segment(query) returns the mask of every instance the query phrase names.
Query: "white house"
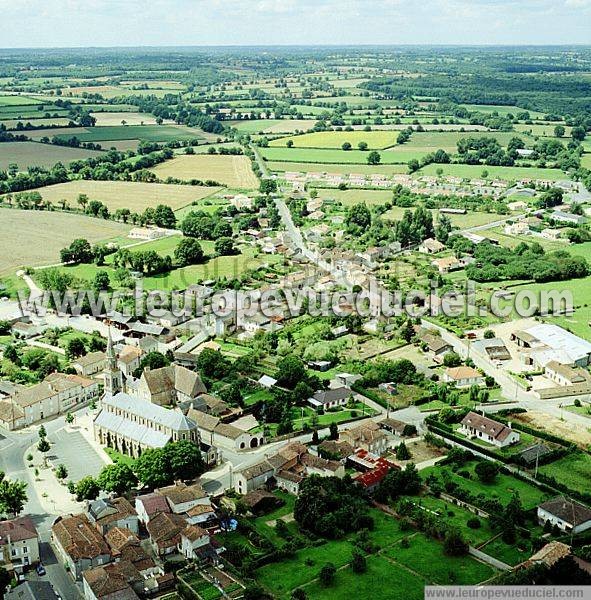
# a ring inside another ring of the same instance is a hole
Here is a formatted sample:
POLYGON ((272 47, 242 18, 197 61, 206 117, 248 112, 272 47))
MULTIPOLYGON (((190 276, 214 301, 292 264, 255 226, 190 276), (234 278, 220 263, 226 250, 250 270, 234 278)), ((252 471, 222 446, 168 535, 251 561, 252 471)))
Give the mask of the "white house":
POLYGON ((484 377, 480 372, 473 368, 468 366, 461 366, 457 367, 451 367, 447 369, 443 375, 443 379, 445 382, 454 383, 456 387, 469 387, 473 385, 483 385, 485 381, 484 377))
POLYGON ((461 422, 461 426, 459 432, 468 437, 480 439, 493 445, 499 447, 505 447, 520 441, 520 434, 510 427, 486 417, 471 411, 464 418, 461 422))
POLYGON ((542 526, 547 522, 565 532, 576 534, 591 528, 591 509, 584 505, 564 497, 557 497, 538 506, 537 513, 538 521, 542 526))

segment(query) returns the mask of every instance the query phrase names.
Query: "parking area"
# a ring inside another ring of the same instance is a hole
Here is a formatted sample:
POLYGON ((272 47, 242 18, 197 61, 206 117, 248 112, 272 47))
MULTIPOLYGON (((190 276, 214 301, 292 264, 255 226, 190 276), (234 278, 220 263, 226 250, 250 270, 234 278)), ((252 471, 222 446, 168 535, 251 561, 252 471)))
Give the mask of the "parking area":
POLYGON ((52 446, 47 458, 55 465, 64 464, 68 471, 68 479, 76 481, 88 475, 97 476, 106 464, 98 453, 79 431, 63 429, 49 436, 52 446))

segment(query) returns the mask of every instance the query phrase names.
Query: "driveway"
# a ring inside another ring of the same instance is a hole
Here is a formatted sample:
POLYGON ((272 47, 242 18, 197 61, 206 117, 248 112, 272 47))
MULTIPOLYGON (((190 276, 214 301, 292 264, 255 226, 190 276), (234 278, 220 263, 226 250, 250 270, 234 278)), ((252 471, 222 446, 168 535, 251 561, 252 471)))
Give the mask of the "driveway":
POLYGON ((49 437, 52 444, 51 450, 48 454, 48 459, 55 465, 64 464, 68 471, 68 478, 73 481, 77 481, 88 475, 97 476, 106 464, 98 453, 79 431, 69 431, 62 429, 49 437))

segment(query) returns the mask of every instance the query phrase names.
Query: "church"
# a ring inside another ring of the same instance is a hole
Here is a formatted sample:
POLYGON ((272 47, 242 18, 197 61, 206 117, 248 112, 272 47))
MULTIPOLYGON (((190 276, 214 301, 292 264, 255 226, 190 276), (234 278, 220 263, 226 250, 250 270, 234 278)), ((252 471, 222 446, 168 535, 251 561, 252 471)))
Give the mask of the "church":
POLYGON ((107 356, 104 374, 104 394, 101 400, 100 410, 94 421, 94 435, 98 442, 119 452, 137 458, 145 449, 162 448, 169 442, 185 440, 201 445, 197 424, 178 409, 168 409, 123 391, 123 374, 117 366, 117 360, 111 336, 109 331, 107 347, 107 356))

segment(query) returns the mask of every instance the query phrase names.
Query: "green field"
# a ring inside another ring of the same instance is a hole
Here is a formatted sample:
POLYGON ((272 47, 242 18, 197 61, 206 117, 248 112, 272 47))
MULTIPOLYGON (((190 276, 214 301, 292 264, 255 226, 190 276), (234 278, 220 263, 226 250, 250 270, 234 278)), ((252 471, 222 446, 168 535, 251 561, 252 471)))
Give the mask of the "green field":
POLYGON ((47 167, 51 167, 58 162, 67 164, 73 161, 99 155, 100 153, 96 151, 45 144, 34 142, 5 142, 0 144, 0 170, 7 170, 10 164, 18 164, 19 170, 24 171, 30 166, 47 167))
POLYGON ((286 162, 273 161, 267 163, 268 169, 274 172, 325 172, 343 174, 350 174, 352 173, 364 175, 379 174, 384 175, 405 174, 408 170, 407 166, 402 164, 380 165, 354 164, 325 164, 286 162))
MULTIPOLYGON (((183 126, 169 125, 136 125, 120 126, 110 126, 86 128, 86 132, 82 133, 76 133, 76 137, 82 142, 96 142, 126 140, 139 140, 159 142, 165 142, 177 140, 202 139, 202 134, 199 130, 183 126)), ((67 133, 59 137, 66 139, 70 137, 67 133)))
POLYGON ((34 98, 25 96, 17 95, 0 95, 0 106, 18 106, 35 105, 40 104, 39 100, 34 98))
MULTIPOLYGON (((266 161, 300 162, 304 163, 329 164, 352 164, 367 165, 367 159, 369 152, 354 150, 347 151, 334 149, 270 147, 258 149, 260 153, 266 161)), ((405 152, 381 151, 381 164, 389 164, 406 163, 412 158, 417 156, 416 152, 405 152)))
POLYGON ((301 135, 279 138, 270 142, 269 145, 273 147, 286 147, 287 142, 291 139, 294 148, 338 149, 346 142, 350 143, 353 149, 356 149, 359 143, 363 142, 367 143, 369 149, 382 149, 396 145, 397 131, 357 131, 332 131, 309 133, 301 135))
POLYGON ((452 176, 470 179, 476 179, 481 178, 484 172, 487 172, 489 178, 496 178, 508 180, 532 179, 553 180, 551 181, 567 179, 567 175, 562 171, 558 169, 554 169, 531 167, 510 167, 479 165, 453 164, 429 164, 417 171, 416 176, 426 175, 435 176, 441 168, 442 176, 452 176))

